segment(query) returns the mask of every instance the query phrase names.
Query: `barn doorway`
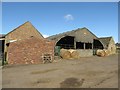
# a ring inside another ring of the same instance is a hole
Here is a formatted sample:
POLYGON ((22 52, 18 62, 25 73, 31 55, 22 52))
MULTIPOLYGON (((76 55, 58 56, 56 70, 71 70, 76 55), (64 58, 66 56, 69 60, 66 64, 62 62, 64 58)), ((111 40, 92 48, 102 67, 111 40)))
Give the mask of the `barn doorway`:
POLYGON ((2 64, 3 66, 4 58, 4 45, 5 41, 6 40, 2 39, 0 41, 0 60, 2 60, 2 64))
POLYGON ((94 39, 93 44, 93 48, 96 49, 104 49, 104 48, 103 44, 99 41, 100 40, 94 39))
POLYGON ((99 40, 95 39, 93 41, 93 55, 96 55, 97 50, 100 49, 104 49, 104 46, 103 45, 99 40))
POLYGON ((74 47, 74 37, 70 36, 66 36, 62 38, 57 42, 56 46, 60 46, 60 48, 69 49, 73 49, 74 47))
POLYGON ((4 46, 5 40, 0 40, 0 52, 3 53, 4 53, 4 46))

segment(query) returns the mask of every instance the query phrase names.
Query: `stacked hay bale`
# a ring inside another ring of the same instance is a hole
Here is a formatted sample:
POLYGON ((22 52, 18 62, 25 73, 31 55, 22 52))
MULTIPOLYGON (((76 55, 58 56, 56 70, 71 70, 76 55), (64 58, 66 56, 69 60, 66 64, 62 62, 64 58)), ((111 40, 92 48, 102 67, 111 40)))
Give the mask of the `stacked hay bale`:
POLYGON ((99 50, 99 48, 96 53, 97 55, 102 57, 105 56, 105 52, 103 50, 99 50))
POLYGON ((68 50, 71 54, 73 51, 77 51, 73 49, 69 49, 68 50))
POLYGON ((60 52, 60 56, 64 59, 79 59, 80 57, 80 55, 78 51, 73 49, 67 49, 69 50, 65 49, 61 49, 60 52))
POLYGON ((71 58, 78 59, 80 58, 80 56, 79 52, 75 50, 75 52, 74 50, 71 54, 71 58))
POLYGON ((70 51, 69 51, 65 49, 61 49, 60 51, 60 55, 63 59, 67 59, 71 58, 71 54, 70 51))
POLYGON ((110 51, 105 49, 103 49, 103 50, 105 54, 104 56, 109 56, 110 55, 110 51))
POLYGON ((104 56, 109 56, 110 54, 109 50, 105 49, 102 50, 98 49, 96 54, 99 56, 103 57, 104 56))

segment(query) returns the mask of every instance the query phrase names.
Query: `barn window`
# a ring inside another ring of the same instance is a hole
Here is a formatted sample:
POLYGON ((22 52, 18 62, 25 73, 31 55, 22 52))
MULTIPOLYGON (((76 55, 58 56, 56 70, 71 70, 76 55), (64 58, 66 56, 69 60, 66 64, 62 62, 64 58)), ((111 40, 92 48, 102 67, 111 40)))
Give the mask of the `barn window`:
POLYGON ((74 48, 74 37, 70 36, 66 36, 62 38, 57 42, 56 46, 60 46, 62 48, 66 49, 70 49, 74 48))
POLYGON ((85 49, 92 49, 92 43, 85 43, 85 49))
POLYGON ((76 49, 84 49, 84 43, 82 42, 76 42, 76 49))

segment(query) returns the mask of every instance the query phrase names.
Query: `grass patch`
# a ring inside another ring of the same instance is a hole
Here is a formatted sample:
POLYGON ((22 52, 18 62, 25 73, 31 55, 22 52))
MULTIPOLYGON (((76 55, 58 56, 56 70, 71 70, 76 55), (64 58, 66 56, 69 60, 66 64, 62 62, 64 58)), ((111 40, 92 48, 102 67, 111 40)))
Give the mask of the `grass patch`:
POLYGON ((49 72, 59 70, 57 69, 48 69, 50 70, 38 71, 34 71, 30 73, 32 74, 39 74, 48 73, 49 72))

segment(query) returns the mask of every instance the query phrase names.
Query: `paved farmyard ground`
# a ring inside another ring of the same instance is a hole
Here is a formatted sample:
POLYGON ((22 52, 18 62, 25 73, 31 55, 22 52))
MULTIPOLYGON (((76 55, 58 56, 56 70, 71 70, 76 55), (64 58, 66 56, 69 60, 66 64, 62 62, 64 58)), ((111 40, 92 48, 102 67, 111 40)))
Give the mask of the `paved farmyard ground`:
POLYGON ((3 81, 2 86, 3 84, 3 88, 62 88, 66 87, 87 88, 117 88, 118 86, 118 55, 116 54, 117 55, 113 55, 105 57, 99 57, 95 56, 86 58, 81 58, 78 60, 56 60, 56 62, 48 64, 27 65, 8 66, 4 67, 2 71, 3 81), (83 81, 81 80, 82 78, 83 80, 83 81))

